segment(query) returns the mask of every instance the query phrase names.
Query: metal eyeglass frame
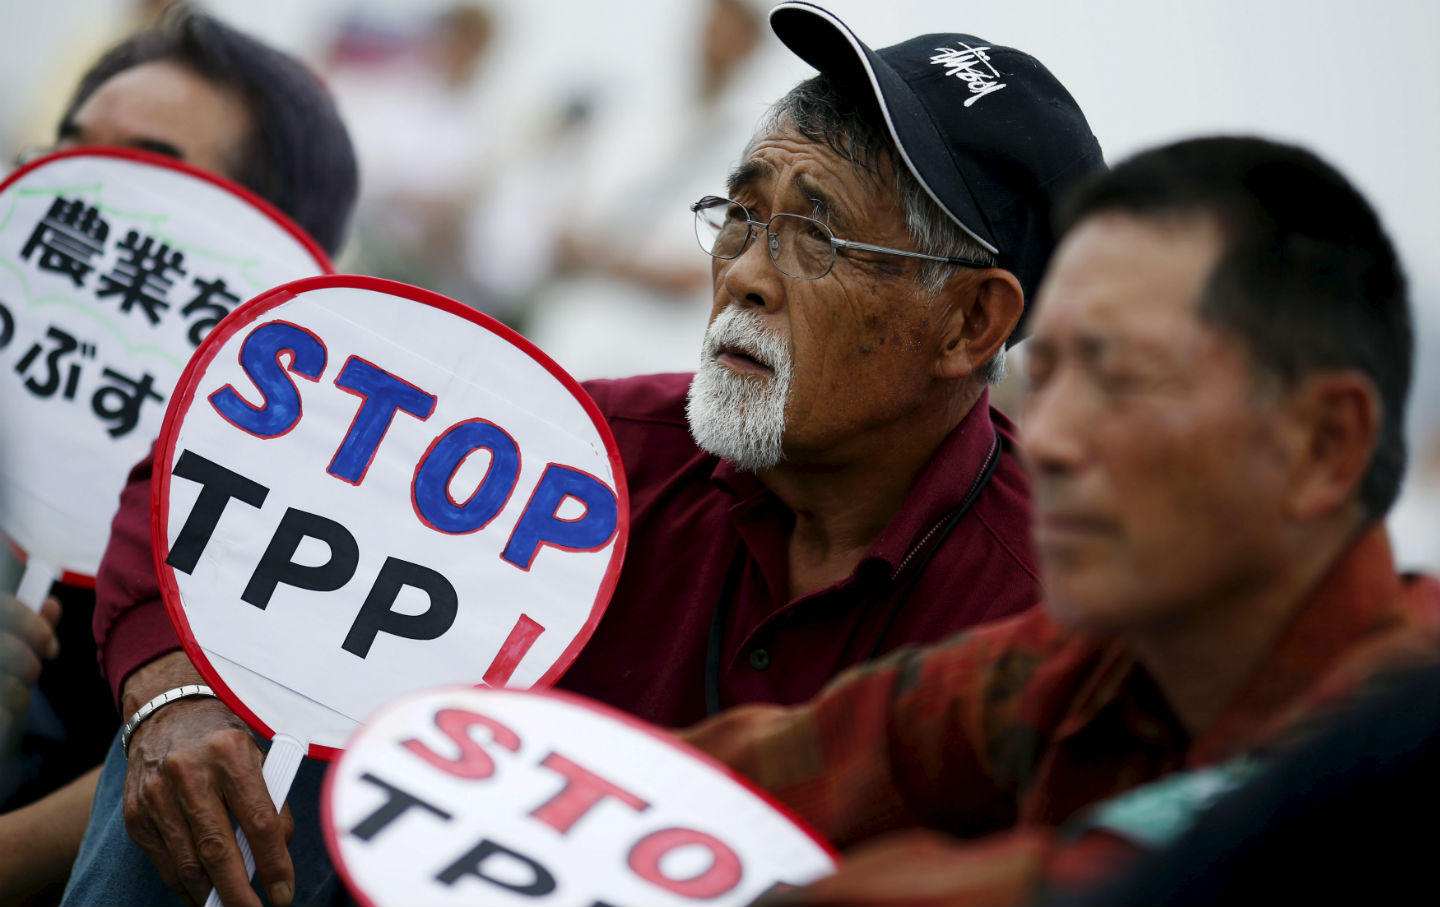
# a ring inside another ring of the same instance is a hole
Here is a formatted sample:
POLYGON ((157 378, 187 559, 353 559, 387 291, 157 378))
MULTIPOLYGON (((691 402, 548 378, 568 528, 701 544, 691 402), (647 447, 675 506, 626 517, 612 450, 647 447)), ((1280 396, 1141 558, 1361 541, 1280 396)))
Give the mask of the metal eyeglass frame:
POLYGON ((735 200, 716 196, 706 196, 689 206, 696 219, 696 241, 711 257, 721 260, 735 260, 749 247, 757 228, 766 232, 768 257, 780 272, 795 279, 818 280, 827 275, 833 267, 839 249, 847 249, 895 255, 980 269, 988 269, 991 265, 960 257, 941 256, 837 238, 827 224, 810 216, 788 213, 777 213, 764 223, 753 219, 745 206, 735 200), (778 218, 795 218, 819 226, 829 238, 831 249, 830 261, 820 273, 810 277, 792 274, 780 266, 777 256, 779 249, 779 234, 769 229, 771 223, 778 218), (721 202, 737 206, 746 215, 747 234, 738 251, 732 256, 719 255, 701 241, 699 227, 703 224, 706 230, 713 229, 703 219, 702 211, 717 207, 721 202))

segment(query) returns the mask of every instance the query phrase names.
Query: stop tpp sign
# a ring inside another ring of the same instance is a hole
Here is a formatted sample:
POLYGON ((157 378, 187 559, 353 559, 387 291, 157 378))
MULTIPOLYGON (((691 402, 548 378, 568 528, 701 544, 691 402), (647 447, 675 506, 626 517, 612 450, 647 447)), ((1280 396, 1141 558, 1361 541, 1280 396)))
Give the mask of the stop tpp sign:
POLYGON ((597 703, 556 691, 510 691, 450 688, 420 693, 386 707, 363 726, 328 772, 321 806, 327 844, 353 893, 370 904, 746 904, 778 884, 805 884, 834 871, 834 853, 823 840, 729 770, 658 729, 597 703))
POLYGON ((623 472, 608 426, 583 390, 539 351, 508 329, 452 300, 404 284, 345 275, 295 281, 249 301, 218 326, 190 361, 167 415, 155 467, 155 549, 165 601, 190 655, 224 699, 264 735, 283 732, 308 742, 311 755, 328 759, 368 714, 400 695, 439 684, 548 685, 569 665, 598 622, 618 577, 628 521, 623 472))

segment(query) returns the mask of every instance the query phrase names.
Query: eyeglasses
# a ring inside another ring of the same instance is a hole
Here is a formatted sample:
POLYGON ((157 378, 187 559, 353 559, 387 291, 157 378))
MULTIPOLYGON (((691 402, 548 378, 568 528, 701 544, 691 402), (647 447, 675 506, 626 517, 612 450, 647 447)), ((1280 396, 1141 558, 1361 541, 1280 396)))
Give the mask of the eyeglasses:
POLYGON ((707 196, 690 206, 695 215, 695 231, 700 247, 713 257, 722 260, 733 260, 744 252, 757 229, 765 232, 770 259, 783 274, 800 279, 815 280, 827 275, 834 263, 837 248, 896 255, 983 269, 989 265, 963 258, 940 256, 840 239, 821 221, 804 215, 777 213, 764 223, 753 220, 745 206, 732 200, 714 196, 707 196))

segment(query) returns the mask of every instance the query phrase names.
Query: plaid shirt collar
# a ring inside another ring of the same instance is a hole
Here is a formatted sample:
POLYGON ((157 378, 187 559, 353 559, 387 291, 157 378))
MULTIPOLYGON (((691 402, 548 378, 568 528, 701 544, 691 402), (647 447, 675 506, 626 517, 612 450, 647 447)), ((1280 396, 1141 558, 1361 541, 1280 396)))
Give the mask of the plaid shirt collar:
MULTIPOLYGON (((1390 545, 1384 527, 1378 525, 1362 533, 1326 574, 1236 697, 1215 723, 1190 743, 1185 761, 1189 765, 1203 765, 1233 755, 1238 748, 1268 739, 1295 719, 1320 679, 1340 662, 1354 656, 1358 642, 1404 625, 1409 618, 1403 605, 1401 580, 1395 570, 1390 545)), ((1084 733, 1104 711, 1121 708, 1125 723, 1143 740, 1184 733, 1177 718, 1169 711, 1148 673, 1123 643, 1114 640, 1102 646, 1094 669, 1064 721, 1057 727, 1056 742, 1084 733)))

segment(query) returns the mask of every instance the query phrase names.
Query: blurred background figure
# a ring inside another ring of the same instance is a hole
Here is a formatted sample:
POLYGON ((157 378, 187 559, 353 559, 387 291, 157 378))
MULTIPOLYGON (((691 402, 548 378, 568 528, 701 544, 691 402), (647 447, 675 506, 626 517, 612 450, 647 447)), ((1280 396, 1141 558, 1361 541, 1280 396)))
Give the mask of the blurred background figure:
MULTIPOLYGON (((9 99, 14 125, 6 129, 6 117, 0 116, 0 173, 18 156, 29 156, 53 143, 55 118, 69 100, 71 91, 82 75, 102 53, 128 35, 154 25, 182 0, 123 0, 105 4, 88 15, 73 17, 62 46, 45 55, 35 91, 16 93, 9 99)), ((0 35, 12 36, 10 40, 18 40, 17 30, 0 30, 0 35)), ((10 54, 16 48, 5 46, 5 53, 10 54)))
POLYGON ((323 70, 355 142, 363 177, 352 242, 341 269, 405 281, 470 302, 475 294, 463 263, 463 227, 483 185, 486 167, 496 139, 488 55, 500 24, 489 7, 459 2, 431 14, 399 8, 356 7, 344 15, 324 52, 323 70))
POLYGON ((646 372, 693 370, 710 305, 709 259, 696 247, 688 206, 704 195, 723 194, 723 175, 735 163, 776 86, 788 83, 776 70, 783 58, 766 27, 767 0, 704 0, 696 5, 700 14, 672 63, 656 77, 674 89, 649 109, 623 107, 623 97, 599 97, 596 128, 602 130, 563 204, 560 230, 552 239, 553 272, 537 290, 523 323, 526 334, 577 378, 610 377, 646 372))
POLYGON ((580 175, 594 131, 596 97, 593 89, 581 87, 562 95, 552 109, 542 115, 499 153, 490 183, 465 224, 464 264, 475 289, 472 301, 477 308, 522 331, 527 328, 529 311, 535 294, 552 278, 560 262, 562 238, 581 187, 580 175))
MULTIPOLYGON (((1429 417, 1412 426, 1412 459, 1401 499, 1388 520, 1394 540, 1397 559, 1406 568, 1434 572, 1440 569, 1440 428, 1432 412, 1429 417)), ((1434 389, 1417 387, 1417 402, 1422 408, 1435 399, 1434 389)), ((1427 350, 1426 339, 1422 334, 1419 346, 1420 350, 1427 350)), ((1433 350, 1440 342, 1432 338, 1427 349, 1433 350)))

